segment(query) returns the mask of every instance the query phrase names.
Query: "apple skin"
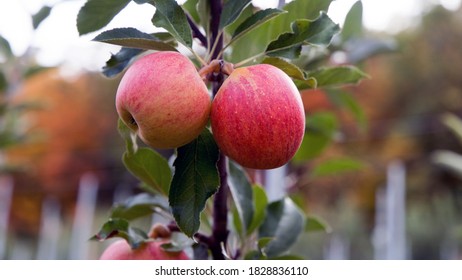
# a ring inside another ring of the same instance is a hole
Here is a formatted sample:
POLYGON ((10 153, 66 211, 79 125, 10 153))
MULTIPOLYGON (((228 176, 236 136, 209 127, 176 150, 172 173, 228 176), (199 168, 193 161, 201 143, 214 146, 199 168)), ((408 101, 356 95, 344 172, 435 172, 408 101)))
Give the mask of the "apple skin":
POLYGON ((126 72, 120 82, 116 96, 116 109, 123 122, 132 130, 137 132, 142 141, 154 148, 174 148, 185 145, 193 140, 202 132, 208 121, 211 104, 211 98, 207 88, 198 73, 193 63, 185 56, 177 52, 168 51, 149 54, 137 60, 126 72))
POLYGON ((169 252, 165 251, 161 248, 162 242, 158 242, 154 241, 145 243, 139 248, 132 250, 126 240, 122 239, 116 241, 107 247, 100 257, 100 260, 189 260, 189 257, 183 252, 169 252))
POLYGON ((244 167, 255 169, 272 169, 282 166, 292 158, 300 146, 304 135, 305 127, 305 114, 300 94, 292 80, 281 70, 271 65, 260 64, 235 69, 222 85, 212 102, 211 119, 211 125, 213 134, 218 146, 224 154, 244 167))

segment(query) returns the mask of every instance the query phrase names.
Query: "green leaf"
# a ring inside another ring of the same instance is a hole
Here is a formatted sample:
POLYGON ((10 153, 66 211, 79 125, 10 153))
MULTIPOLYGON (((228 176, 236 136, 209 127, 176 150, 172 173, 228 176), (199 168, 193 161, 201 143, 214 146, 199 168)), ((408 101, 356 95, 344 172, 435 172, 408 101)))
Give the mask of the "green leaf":
POLYGON ((32 20, 33 28, 36 29, 37 29, 41 22, 47 18, 50 14, 52 8, 48 6, 43 6, 37 13, 32 16, 32 20))
POLYGON ((242 222, 244 234, 246 234, 249 227, 250 227, 254 213, 253 196, 252 186, 251 185, 250 180, 244 170, 239 166, 230 160, 228 165, 229 173, 229 185, 232 196, 239 215, 240 221, 242 222))
POLYGON ((236 41, 240 39, 242 36, 258 27, 259 26, 282 14, 288 12, 277 9, 268 9, 262 10, 257 12, 249 17, 236 28, 232 36, 231 42, 228 44, 231 44, 236 41))
POLYGON ((267 57, 261 62, 264 64, 269 64, 277 67, 286 73, 289 77, 300 80, 306 80, 306 76, 304 72, 297 66, 281 58, 277 57, 267 57))
POLYGON ((118 120, 118 126, 117 128, 120 135, 125 142, 126 144, 126 151, 131 154, 135 153, 138 148, 136 140, 137 139, 137 135, 131 130, 129 128, 122 120, 120 117, 118 120))
POLYGON ((251 1, 252 0, 225 0, 222 11, 220 19, 219 28, 222 29, 235 21, 239 16, 244 9, 251 1))
POLYGON ((134 28, 117 28, 110 30, 106 31, 96 36, 93 40, 106 43, 117 45, 125 47, 143 49, 163 51, 177 51, 174 47, 166 43, 152 35, 142 32, 134 28))
POLYGON ((307 215, 306 218, 305 227, 305 231, 308 232, 319 231, 323 231, 329 234, 332 230, 328 223, 321 218, 317 216, 313 215, 307 215))
POLYGON ((454 133, 455 137, 456 135, 458 139, 461 143, 462 141, 462 121, 457 115, 450 113, 445 113, 441 118, 441 122, 454 133))
POLYGON ((364 167, 364 163, 358 160, 344 157, 345 158, 338 158, 326 160, 316 165, 311 171, 310 176, 314 177, 333 176, 345 173, 359 170, 364 167))
POLYGON ((307 85, 310 87, 314 88, 317 86, 317 82, 315 78, 311 77, 307 77, 306 73, 296 65, 285 60, 279 57, 267 57, 260 63, 266 64, 270 64, 277 67, 283 71, 290 77, 297 80, 303 81, 307 85))
POLYGON ((314 71, 308 72, 308 76, 317 79, 317 87, 331 87, 344 85, 349 84, 355 84, 365 78, 368 78, 368 75, 356 67, 354 66, 337 66, 335 67, 329 67, 318 69, 314 71))
POLYGON ((325 92, 331 101, 338 106, 346 108, 352 114, 358 125, 361 131, 366 131, 368 123, 367 122, 367 118, 364 111, 362 106, 358 103, 351 93, 336 89, 332 89, 325 90, 325 92))
POLYGON ((190 239, 188 239, 184 241, 180 240, 180 242, 172 239, 167 243, 163 243, 161 246, 162 249, 167 252, 181 252, 185 250, 186 248, 190 248, 194 243, 190 243, 193 242, 195 242, 190 239))
POLYGON ((295 59, 299 58, 302 50, 302 46, 301 44, 297 44, 289 47, 276 50, 266 53, 266 55, 274 57, 281 57, 289 59, 295 59))
POLYGON ((301 233, 303 232, 305 220, 304 214, 302 212, 293 202, 290 198, 285 198, 285 199, 274 202, 268 205, 266 218, 259 231, 259 239, 264 238, 273 238, 262 250, 265 255, 271 258, 278 256, 288 251, 290 248, 296 241, 301 233))
POLYGON ((306 259, 301 256, 295 255, 281 255, 283 256, 279 256, 274 258, 270 258, 270 260, 304 260, 306 259))
POLYGON ((237 40, 237 38, 242 36, 268 21, 276 17, 277 16, 288 12, 278 9, 271 8, 269 9, 261 10, 252 15, 244 20, 234 31, 232 35, 232 40, 237 40))
POLYGON ((253 185, 252 187, 253 195, 252 194, 253 200, 254 214, 250 225, 247 230, 247 234, 249 235, 255 231, 263 222, 265 218, 266 214, 266 210, 268 203, 268 199, 265 191, 261 186, 257 185, 253 185))
POLYGON ((130 63, 134 57, 145 51, 141 49, 126 48, 122 48, 118 53, 112 54, 110 58, 106 63, 106 64, 103 68, 102 72, 106 77, 111 78, 117 75, 123 71, 130 63))
POLYGON ((236 207, 232 207, 234 208, 230 209, 230 212, 232 212, 232 225, 234 226, 234 230, 239 237, 241 239, 245 237, 244 233, 244 226, 241 218, 236 207))
POLYGON ((146 193, 141 193, 132 197, 131 197, 122 203, 118 203, 113 206, 111 213, 110 218, 115 219, 120 218, 118 219, 132 220, 146 216, 154 213, 159 212, 159 208, 165 211, 169 211, 169 206, 167 200, 163 197, 157 196, 153 196, 146 193))
POLYGON ((155 191, 165 194, 169 194, 169 188, 172 177, 170 167, 168 164, 167 160, 158 153, 152 149, 143 147, 138 149, 133 153, 126 151, 123 156, 123 162, 127 169, 136 177, 151 187, 155 191))
POLYGON ((288 11, 297 15, 297 19, 303 18, 312 20, 318 17, 321 12, 327 12, 330 5, 333 0, 312 0, 308 1, 303 0, 299 1, 293 1, 287 4, 283 9, 288 11))
POLYGON ((363 27, 362 21, 363 15, 363 6, 361 1, 357 1, 351 8, 347 15, 346 16, 342 29, 341 33, 342 41, 346 41, 352 38, 358 37, 361 36, 363 27))
POLYGON ((208 129, 204 129, 201 135, 196 139, 187 145, 180 147, 177 151, 178 155, 174 163, 175 171, 170 189, 169 198, 171 208, 175 219, 182 232, 191 237, 196 233, 200 225, 200 214, 205 207, 207 199, 213 195, 218 189, 220 180, 216 164, 218 160, 219 153, 218 148, 211 133, 208 129))
POLYGON ((454 173, 455 174, 460 178, 462 178, 462 155, 459 154, 452 151, 446 150, 437 150, 432 153, 432 162, 454 173))
POLYGON ((199 0, 197 5, 197 9, 199 14, 200 20, 200 24, 204 29, 207 35, 209 34, 210 30, 210 1, 208 0, 199 0))
POLYGON ((226 36, 226 38, 231 38, 237 28, 246 20, 252 16, 253 16, 257 8, 255 8, 251 2, 250 4, 245 7, 237 19, 232 23, 222 30, 229 36, 226 36))
MULTIPOLYGON (((0 97, 2 93, 7 90, 8 86, 8 82, 6 77, 3 71, 0 68, 0 97)), ((1 112, 0 114, 1 116, 1 112)))
POLYGON ((330 43, 333 37, 339 30, 339 26, 332 21, 325 13, 322 13, 315 21, 303 19, 297 20, 291 24, 292 32, 282 34, 279 38, 269 44, 266 50, 266 55, 275 55, 280 56, 281 51, 288 49, 292 49, 295 47, 300 47, 304 44, 308 44, 322 46, 328 46, 330 43))
POLYGON ((2 57, 6 60, 7 60, 12 57, 13 57, 13 53, 10 45, 8 41, 4 37, 0 35, 0 58, 2 58, 2 57))
POLYGON ((259 250, 251 250, 253 251, 249 251, 244 257, 244 260, 266 260, 267 258, 263 255, 262 254, 259 250))
POLYGON ((273 239, 273 237, 262 237, 264 238, 259 238, 257 242, 257 245, 259 249, 262 249, 268 245, 273 239))
POLYGON ((181 252, 197 243, 183 234, 179 232, 172 232, 170 239, 168 243, 164 243, 161 245, 162 249, 168 252, 181 252))
POLYGON ((200 23, 200 15, 199 15, 197 7, 198 7, 199 0, 187 0, 182 6, 185 11, 186 12, 187 12, 196 23, 200 23))
POLYGON ((269 21, 268 21, 244 34, 240 39, 238 44, 234 44, 231 53, 227 58, 230 62, 235 63, 242 61, 248 58, 264 52, 270 42, 274 41, 282 34, 291 31, 291 23, 298 19, 314 19, 318 17, 321 11, 326 11, 332 0, 312 0, 308 1, 304 0, 293 0, 282 8, 288 13, 284 13, 269 21))
POLYGON ((101 228, 98 233, 91 238, 91 240, 103 241, 112 238, 117 237, 124 238, 128 242, 132 249, 137 249, 142 244, 146 242, 149 238, 145 232, 139 229, 131 227, 128 221, 124 219, 109 219, 101 228))
POLYGON ((307 117, 306 124, 307 128, 301 145, 299 149, 294 157, 294 162, 301 162, 312 159, 322 153, 322 152, 331 142, 338 127, 338 123, 336 117, 332 113, 324 112, 320 112, 315 114, 314 114, 307 117))
POLYGON ((96 31, 106 26, 120 11, 126 7, 131 0, 88 0, 80 10, 77 17, 77 28, 80 35, 83 35, 91 32, 96 31))
POLYGON ((152 1, 156 8, 156 11, 152 20, 153 24, 158 27, 166 29, 172 35, 181 43, 186 46, 190 48, 192 47, 192 33, 184 11, 181 6, 179 6, 175 0, 152 0, 152 1))

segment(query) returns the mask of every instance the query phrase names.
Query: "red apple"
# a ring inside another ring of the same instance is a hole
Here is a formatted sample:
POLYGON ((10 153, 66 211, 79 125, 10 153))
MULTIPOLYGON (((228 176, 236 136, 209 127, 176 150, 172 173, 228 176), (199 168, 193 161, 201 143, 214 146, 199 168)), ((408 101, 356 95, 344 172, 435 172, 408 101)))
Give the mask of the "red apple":
POLYGON ((223 153, 244 167, 256 169, 270 169, 282 166, 292 158, 298 149, 303 139, 305 127, 305 115, 302 101, 298 90, 292 80, 281 70, 271 65, 261 64, 252 66, 235 69, 225 81, 217 93, 212 103, 211 118, 212 131, 217 144, 223 153))
POLYGON ((169 252, 162 250, 161 245, 165 242, 160 242, 156 241, 144 243, 141 247, 134 250, 132 250, 126 240, 122 239, 115 242, 108 246, 101 256, 99 260, 189 260, 188 256, 182 251, 180 252, 169 252))
POLYGON ((137 133, 144 142, 154 148, 175 148, 187 144, 200 134, 208 122, 211 104, 211 99, 207 87, 199 75, 193 63, 185 56, 177 52, 166 51, 149 54, 136 61, 125 73, 118 87, 116 98, 116 106, 119 116, 128 127, 137 133))

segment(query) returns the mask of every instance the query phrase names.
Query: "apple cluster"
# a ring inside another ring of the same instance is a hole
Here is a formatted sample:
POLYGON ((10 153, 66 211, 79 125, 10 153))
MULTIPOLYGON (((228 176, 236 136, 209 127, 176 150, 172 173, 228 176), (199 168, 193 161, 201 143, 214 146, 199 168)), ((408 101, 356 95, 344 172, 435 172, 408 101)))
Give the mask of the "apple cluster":
POLYGON ((234 69, 229 75, 213 98, 210 94, 206 85, 193 63, 185 56, 177 52, 164 51, 150 54, 139 59, 127 70, 118 87, 116 98, 116 108, 121 119, 128 127, 138 134, 141 140, 153 148, 175 148, 186 144, 197 138, 210 121, 212 133, 220 150, 227 156, 244 167, 256 169, 270 169, 282 166, 294 156, 302 141, 305 128, 305 115, 302 101, 298 90, 292 80, 283 71, 272 65, 262 64, 234 69))

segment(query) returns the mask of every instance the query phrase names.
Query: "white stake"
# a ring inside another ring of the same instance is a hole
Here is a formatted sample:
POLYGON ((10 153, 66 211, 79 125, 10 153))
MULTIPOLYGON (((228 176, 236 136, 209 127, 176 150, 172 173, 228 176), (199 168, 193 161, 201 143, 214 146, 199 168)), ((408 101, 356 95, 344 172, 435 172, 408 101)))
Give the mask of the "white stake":
POLYGON ((82 259, 88 259, 89 238, 92 236, 94 214, 95 214, 97 192, 98 190, 98 182, 96 177, 92 174, 84 174, 81 179, 80 183, 75 215, 71 236, 69 252, 69 259, 73 260, 82 259))
POLYGON ((8 227, 11 204, 13 192, 13 179, 9 176, 0 176, 0 259, 6 259, 6 248, 8 232, 8 227))
POLYGON ((41 219, 41 224, 38 247, 37 252, 37 260, 54 260, 58 259, 58 248, 61 230, 60 210, 60 206, 56 199, 50 198, 46 198, 43 202, 42 208, 41 219))

